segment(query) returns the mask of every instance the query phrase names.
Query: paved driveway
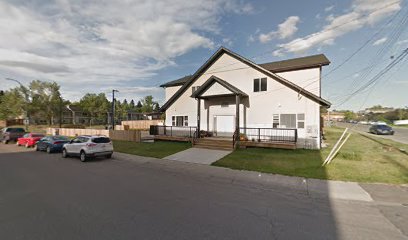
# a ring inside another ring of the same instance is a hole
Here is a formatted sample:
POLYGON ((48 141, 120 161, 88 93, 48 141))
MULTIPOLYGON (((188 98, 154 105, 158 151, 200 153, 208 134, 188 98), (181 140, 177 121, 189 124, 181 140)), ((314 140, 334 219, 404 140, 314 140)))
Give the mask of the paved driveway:
POLYGON ((231 151, 221 150, 206 149, 198 148, 190 148, 188 149, 169 156, 168 156, 163 159, 185 162, 204 164, 209 165, 214 162, 218 160, 231 153, 231 151))

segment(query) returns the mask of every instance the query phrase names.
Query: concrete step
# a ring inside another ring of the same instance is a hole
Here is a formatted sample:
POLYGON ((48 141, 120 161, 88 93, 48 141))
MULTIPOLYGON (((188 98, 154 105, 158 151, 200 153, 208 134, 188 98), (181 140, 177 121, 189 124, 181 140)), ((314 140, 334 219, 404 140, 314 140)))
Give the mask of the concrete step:
POLYGON ((216 146, 200 145, 194 145, 194 148, 212 149, 213 150, 224 150, 231 151, 234 149, 231 147, 226 147, 216 146))

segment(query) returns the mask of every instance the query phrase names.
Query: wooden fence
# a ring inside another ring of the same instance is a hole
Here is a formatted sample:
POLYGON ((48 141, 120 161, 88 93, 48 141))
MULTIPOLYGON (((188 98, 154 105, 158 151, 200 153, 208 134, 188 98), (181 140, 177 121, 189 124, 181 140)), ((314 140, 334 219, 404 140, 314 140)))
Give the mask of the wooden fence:
MULTIPOLYGON (((123 129, 121 128, 119 129, 123 130, 130 129, 141 130, 145 130, 150 129, 150 125, 163 125, 165 121, 161 120, 135 120, 133 121, 122 121, 122 125, 123 129)), ((115 127, 118 129, 120 128, 115 127)))
POLYGON ((55 135, 57 131, 59 135, 67 136, 72 137, 82 135, 102 135, 107 136, 114 140, 132 141, 136 142, 140 142, 141 140, 141 135, 142 135, 140 130, 113 130, 91 129, 79 129, 59 128, 47 128, 46 134, 51 135, 55 135))

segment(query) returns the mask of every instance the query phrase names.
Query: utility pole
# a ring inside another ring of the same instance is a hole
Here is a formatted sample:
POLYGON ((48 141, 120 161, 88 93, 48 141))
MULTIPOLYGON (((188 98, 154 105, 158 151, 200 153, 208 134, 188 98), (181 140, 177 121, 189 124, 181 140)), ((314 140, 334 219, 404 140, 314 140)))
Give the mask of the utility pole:
POLYGON ((62 120, 63 116, 63 112, 62 108, 63 102, 61 95, 59 98, 59 128, 62 128, 62 124, 63 118, 62 120))
POLYGON ((112 92, 112 111, 111 120, 112 130, 116 129, 115 128, 115 92, 120 92, 117 90, 113 89, 112 92))
POLYGON ((28 93, 28 89, 19 81, 15 79, 9 78, 4 78, 9 81, 13 81, 19 84, 23 92, 25 99, 26 102, 23 111, 24 109, 24 123, 26 131, 28 131, 29 120, 28 107, 29 97, 27 91, 28 93))

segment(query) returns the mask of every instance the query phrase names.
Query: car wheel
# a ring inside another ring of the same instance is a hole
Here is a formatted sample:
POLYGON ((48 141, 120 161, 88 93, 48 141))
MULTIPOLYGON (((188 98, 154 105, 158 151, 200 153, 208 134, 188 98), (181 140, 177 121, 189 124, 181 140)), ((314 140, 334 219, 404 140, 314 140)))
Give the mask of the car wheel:
POLYGON ((26 143, 25 146, 27 148, 29 148, 30 147, 28 143, 26 143))
POLYGON ((9 142, 9 140, 3 140, 4 145, 5 144, 8 144, 9 142))
POLYGON ((108 159, 112 158, 112 154, 107 154, 109 155, 106 155, 107 160, 108 159))
POLYGON ((50 147, 49 146, 46 148, 46 152, 49 154, 53 152, 52 151, 50 147))
POLYGON ((63 158, 67 158, 68 156, 67 150, 64 148, 62 151, 62 156, 63 158))
POLYGON ((80 160, 81 162, 85 162, 87 159, 86 155, 84 151, 81 151, 80 154, 80 160))
POLYGON ((16 144, 17 146, 21 146, 17 140, 16 144))
POLYGON ((35 151, 40 151, 40 150, 37 144, 35 144, 34 149, 35 147, 35 151))

